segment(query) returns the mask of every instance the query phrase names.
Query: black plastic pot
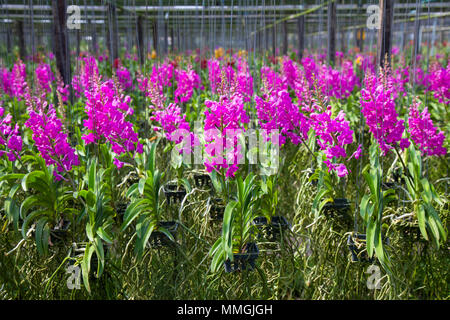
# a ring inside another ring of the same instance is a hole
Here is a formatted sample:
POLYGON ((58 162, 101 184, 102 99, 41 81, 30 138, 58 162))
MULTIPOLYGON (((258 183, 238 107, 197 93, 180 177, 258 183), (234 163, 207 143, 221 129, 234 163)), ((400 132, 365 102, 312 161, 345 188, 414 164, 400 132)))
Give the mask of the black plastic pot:
POLYGON ((341 218, 349 216, 347 214, 350 209, 350 202, 345 198, 337 198, 330 202, 326 203, 323 208, 323 212, 324 214, 329 216, 341 218))
POLYGON ((351 258, 352 262, 368 262, 372 263, 374 260, 374 258, 368 258, 368 257, 365 244, 366 240, 366 234, 357 234, 353 235, 349 235, 348 237, 347 244, 351 254, 351 258), (360 241, 364 243, 363 247, 358 248, 358 247, 355 242, 355 238, 360 241))
MULTIPOLYGON (((149 239, 149 243, 151 247, 155 248, 159 247, 170 246, 174 244, 174 242, 170 240, 167 236, 167 235, 162 232, 156 230, 152 232, 149 239)), ((158 226, 166 228, 175 239, 178 228, 178 223, 174 221, 160 221, 162 222, 158 222, 158 226)))
POLYGON ((254 269, 256 265, 256 260, 259 255, 259 251, 258 247, 256 243, 250 242, 245 247, 245 253, 233 254, 233 263, 228 258, 224 263, 225 271, 228 273, 247 270, 250 271, 254 269))
POLYGON ((270 226, 269 228, 268 222, 266 217, 257 217, 253 219, 252 224, 255 225, 258 230, 257 235, 257 239, 268 239, 269 237, 269 232, 270 226))
POLYGON ((260 232, 258 236, 260 238, 264 238, 270 241, 275 241, 280 240, 282 234, 286 232, 286 230, 290 229, 290 224, 284 216, 275 216, 271 218, 271 222, 269 225, 266 217, 258 217, 253 220, 253 224, 257 227, 260 232))
POLYGON ((350 207, 350 202, 345 198, 337 198, 330 202, 326 203, 324 207, 324 210, 333 210, 337 211, 348 210, 350 207))
POLYGON ((216 221, 222 221, 223 219, 225 209, 225 205, 222 199, 220 198, 211 198, 210 200, 212 203, 210 208, 209 213, 211 220, 216 221))
POLYGON ((291 228, 291 226, 287 219, 283 216, 273 216, 272 219, 271 223, 272 235, 273 239, 279 239, 283 233, 291 228))
POLYGON ((175 182, 168 182, 170 183, 166 183, 163 187, 163 191, 167 200, 168 204, 177 203, 181 203, 186 195, 186 191, 183 185, 179 185, 175 182))
MULTIPOLYGON (((375 261, 375 257, 369 258, 366 249, 366 234, 360 234, 356 233, 358 234, 350 235, 348 237, 347 244, 349 249, 351 253, 351 258, 352 262, 367 262, 372 263, 375 261), (357 238, 358 242, 362 242, 363 244, 359 249, 355 242, 355 238, 356 240, 357 238)), ((389 238, 387 237, 382 237, 384 243, 389 244, 389 238)))
POLYGON ((51 230, 50 231, 50 240, 52 244, 56 244, 61 242, 65 239, 67 238, 69 231, 69 227, 71 223, 70 221, 63 219, 51 230))
POLYGON ((212 186, 212 182, 211 178, 208 174, 204 173, 194 173, 193 179, 194 177, 194 183, 196 187, 201 188, 211 188, 212 186))

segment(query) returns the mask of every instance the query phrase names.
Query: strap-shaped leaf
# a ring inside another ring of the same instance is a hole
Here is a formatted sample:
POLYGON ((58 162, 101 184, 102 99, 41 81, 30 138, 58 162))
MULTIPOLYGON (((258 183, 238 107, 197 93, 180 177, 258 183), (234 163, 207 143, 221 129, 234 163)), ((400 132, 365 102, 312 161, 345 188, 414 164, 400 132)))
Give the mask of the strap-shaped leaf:
POLYGON ((447 241, 447 233, 437 212, 434 208, 433 206, 426 204, 425 207, 425 209, 428 213, 430 217, 430 219, 433 219, 436 223, 436 225, 439 231, 439 233, 445 243, 446 239, 447 241))
POLYGON ((427 241, 428 239, 428 237, 426 229, 426 215, 424 207, 421 203, 418 207, 418 210, 416 211, 417 215, 419 228, 423 236, 427 241))
POLYGON ((368 217, 369 213, 367 209, 367 208, 369 204, 370 196, 366 194, 365 194, 361 200, 360 207, 360 214, 363 219, 363 221, 367 222, 368 221, 368 217))
POLYGON ((137 251, 138 255, 138 259, 141 259, 146 246, 151 235, 156 225, 156 221, 152 220, 150 221, 149 222, 147 218, 146 221, 141 223, 140 224, 140 232, 139 232, 141 236, 138 234, 136 246, 137 251))
POLYGON ((29 183, 36 177, 40 177, 44 179, 45 179, 45 173, 42 171, 33 171, 24 175, 22 179, 22 188, 24 191, 28 191, 29 187, 29 183))
POLYGON ((39 219, 36 225, 36 229, 35 238, 37 247, 39 254, 44 255, 48 253, 49 230, 48 225, 47 226, 48 221, 47 217, 42 217, 44 218, 39 219))
POLYGON ((366 244, 368 256, 371 257, 373 256, 374 247, 376 246, 375 241, 376 243, 376 238, 378 238, 378 236, 376 232, 377 230, 377 225, 376 220, 371 217, 370 216, 367 223, 366 238, 366 244))
POLYGON ((166 228, 162 227, 158 227, 158 231, 162 232, 164 234, 168 237, 170 241, 175 241, 174 237, 173 236, 166 228))
MULTIPOLYGON (((214 255, 212 260, 211 267, 211 271, 213 272, 217 272, 226 259, 226 253, 222 250, 218 250, 214 255)), ((219 248, 222 241, 220 240, 222 239, 218 239, 216 243, 219 243, 219 248)))
POLYGON ((9 220, 13 222, 14 230, 18 231, 19 220, 20 214, 20 208, 17 203, 15 199, 13 199, 9 198, 5 200, 4 209, 5 207, 5 212, 9 220))
POLYGON ((233 245, 232 243, 233 239, 233 225, 234 213, 233 215, 234 210, 238 203, 234 201, 230 201, 232 202, 229 202, 225 209, 223 220, 222 236, 223 240, 222 245, 227 257, 232 261, 233 259, 233 251, 232 253, 233 245))
POLYGON ((127 192, 126 195, 127 198, 129 198, 135 195, 138 190, 138 183, 136 183, 131 186, 130 187, 127 192))
POLYGON ((33 221, 42 216, 44 216, 50 214, 50 212, 46 209, 42 210, 38 210, 34 211, 27 216, 24 220, 24 221, 22 225, 22 235, 24 239, 27 238, 28 227, 33 221))
POLYGON ((108 233, 103 227, 99 227, 97 231, 97 233, 100 237, 103 240, 110 244, 112 244, 114 240, 113 241, 113 236, 108 233))
POLYGON ((23 178, 25 174, 21 174, 16 173, 12 174, 7 174, 0 176, 0 182, 8 180, 14 180, 21 179, 23 178))
POLYGON ((105 261, 103 244, 101 239, 100 237, 96 237, 94 243, 95 250, 97 257, 98 262, 97 269, 97 278, 98 278, 102 275, 104 268, 105 261))
POLYGON ((90 243, 88 243, 86 247, 83 259, 81 263, 82 270, 82 274, 83 282, 87 291, 90 293, 91 292, 90 288, 89 279, 90 267, 92 255, 95 251, 95 247, 90 243))
POLYGON ((136 219, 143 210, 144 205, 148 203, 148 200, 144 199, 145 200, 138 200, 128 206, 124 214, 124 220, 121 227, 121 232, 124 232, 127 227, 136 219))

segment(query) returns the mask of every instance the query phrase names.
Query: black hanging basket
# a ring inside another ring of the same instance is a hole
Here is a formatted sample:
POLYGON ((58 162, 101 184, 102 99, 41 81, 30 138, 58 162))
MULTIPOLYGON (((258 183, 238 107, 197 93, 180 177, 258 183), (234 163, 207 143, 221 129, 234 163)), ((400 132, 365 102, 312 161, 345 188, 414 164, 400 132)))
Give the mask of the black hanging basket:
POLYGON ((327 217, 335 220, 340 225, 350 226, 352 223, 352 219, 350 215, 350 209, 351 205, 347 198, 337 198, 332 201, 334 202, 329 202, 325 204, 322 210, 323 214, 327 217))
POLYGON ((257 228, 259 232, 257 237, 260 239, 263 238, 270 241, 278 241, 281 239, 281 235, 291 228, 290 224, 284 216, 275 216, 271 218, 271 223, 268 222, 266 217, 256 217, 253 221, 253 223, 257 228))
POLYGON ((323 208, 324 213, 333 214, 338 214, 342 215, 346 213, 347 213, 350 208, 350 202, 345 198, 337 198, 330 202, 326 203, 323 208))
POLYGON ((211 204, 210 208, 209 213, 211 220, 216 221, 222 221, 223 219, 225 208, 225 204, 221 198, 210 198, 211 204))
POLYGON ((253 242, 246 244, 245 249, 244 248, 245 253, 233 254, 233 263, 228 258, 224 263, 225 270, 227 273, 245 271, 249 271, 253 270, 256 266, 256 261, 259 255, 259 250, 257 244, 253 242))
MULTIPOLYGON (((165 247, 174 245, 174 242, 170 240, 167 236, 167 235, 160 231, 157 231, 157 230, 152 232, 149 239, 149 245, 154 248, 165 247)), ((162 222, 158 222, 158 226, 163 227, 168 230, 175 240, 179 224, 177 222, 173 221, 160 221, 162 222)))
POLYGON ((163 191, 169 205, 175 203, 181 203, 186 195, 186 190, 184 186, 182 185, 178 185, 178 183, 176 182, 167 182, 163 187, 163 191))
POLYGON ((271 224, 272 238, 273 240, 280 239, 282 234, 291 229, 291 226, 287 219, 283 216, 275 216, 273 217, 272 218, 271 224))
MULTIPOLYGON (((364 262, 373 263, 376 259, 375 257, 369 258, 367 253, 366 246, 366 234, 355 233, 348 236, 347 244, 351 255, 351 262, 364 262)), ((389 237, 382 237, 384 243, 389 244, 389 237)))
POLYGON ((374 258, 368 258, 368 256, 366 248, 366 234, 356 234, 352 235, 349 235, 348 238, 347 243, 349 250, 351 254, 351 261, 354 262, 367 262, 372 263, 374 260, 374 258))
POLYGON ((67 237, 69 233, 69 229, 71 222, 67 220, 63 219, 61 219, 59 223, 51 230, 50 231, 50 239, 51 243, 55 245, 64 241, 67 237))
POLYGON ((196 172, 193 176, 195 186, 198 188, 204 188, 208 189, 212 188, 212 181, 210 176, 206 173, 200 173, 196 172))

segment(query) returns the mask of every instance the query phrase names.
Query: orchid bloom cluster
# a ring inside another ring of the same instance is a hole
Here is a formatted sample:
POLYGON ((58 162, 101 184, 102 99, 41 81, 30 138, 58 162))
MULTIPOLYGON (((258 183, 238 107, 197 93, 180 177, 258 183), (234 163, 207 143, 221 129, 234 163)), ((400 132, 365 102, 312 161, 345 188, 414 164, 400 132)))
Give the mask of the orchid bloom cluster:
POLYGON ((427 78, 427 82, 428 86, 427 89, 434 92, 434 98, 440 102, 446 105, 450 105, 450 59, 448 64, 447 62, 447 67, 445 68, 442 67, 437 63, 433 66, 431 71, 427 78))
POLYGON ((1 69, 0 74, 0 89, 6 94, 12 97, 16 97, 20 101, 24 95, 24 92, 26 84, 26 67, 24 63, 19 59, 14 65, 10 73, 6 68, 1 69))
POLYGON ((283 75, 285 79, 284 80, 290 88, 294 88, 300 73, 301 72, 299 66, 293 61, 287 57, 283 57, 282 60, 281 68, 281 72, 283 75))
POLYGON ((184 143, 178 151, 182 154, 188 154, 192 153, 194 147, 200 144, 196 135, 190 131, 190 126, 186 119, 186 115, 181 115, 181 108, 172 102, 170 105, 165 108, 156 110, 154 116, 152 116, 150 120, 154 121, 160 124, 160 127, 156 126, 154 128, 155 131, 163 130, 167 139, 176 144, 184 143))
POLYGON ((56 77, 57 87, 57 91, 61 97, 62 102, 67 102, 70 94, 69 89, 69 85, 67 84, 65 85, 63 81, 63 80, 59 74, 58 73, 56 77))
POLYGON ((51 70, 51 69, 50 65, 42 63, 36 67, 35 71, 37 82, 39 86, 44 92, 49 93, 52 91, 51 84, 54 79, 54 76, 51 70))
POLYGON ((225 64, 222 68, 218 59, 212 59, 208 60, 208 74, 212 93, 229 92, 237 92, 242 96, 245 102, 251 101, 253 94, 253 78, 249 71, 248 63, 244 58, 235 56, 236 60, 225 62, 225 64), (232 67, 236 64, 237 70, 232 67))
POLYGON ((117 78, 120 84, 122 89, 125 90, 132 89, 133 85, 133 82, 130 71, 122 65, 117 68, 116 73, 117 78))
POLYGON ((208 73, 209 81, 211 88, 212 93, 214 94, 217 92, 217 88, 219 87, 222 80, 222 72, 220 66, 220 62, 215 59, 211 59, 207 61, 208 73))
POLYGON ((279 73, 267 66, 263 66, 261 69, 261 79, 263 83, 263 84, 267 89, 269 91, 273 92, 278 92, 283 90, 287 90, 288 88, 287 84, 279 73))
POLYGON ((355 72, 351 61, 342 59, 339 69, 334 69, 330 66, 323 64, 317 64, 313 57, 307 56, 302 59, 303 72, 300 71, 298 67, 296 67, 297 70, 294 74, 294 66, 290 66, 285 61, 283 70, 290 70, 288 73, 284 72, 285 74, 289 74, 288 81, 293 83, 289 85, 295 90, 300 89, 299 85, 294 82, 299 82, 298 78, 301 74, 307 81, 300 81, 308 84, 310 88, 312 88, 318 85, 327 96, 339 99, 347 98, 354 90, 355 86, 359 86, 359 80, 355 72), (298 76, 295 78, 292 76, 294 75, 298 76))
MULTIPOLYGON (((328 106, 327 110, 321 113, 312 113, 310 117, 315 134, 316 134, 317 142, 321 150, 323 150, 327 159, 323 162, 327 165, 329 171, 334 170, 340 178, 348 175, 348 171, 344 163, 332 163, 334 159, 344 158, 348 157, 344 146, 354 143, 353 132, 350 128, 349 122, 345 120, 345 113, 341 110, 333 120, 331 106, 328 106)), ((349 159, 353 158, 358 159, 361 153, 361 144, 357 150, 349 159)))
POLYGON ((56 171, 53 172, 56 180, 64 179, 62 174, 71 170, 73 166, 79 165, 79 161, 75 151, 68 142, 67 134, 63 130, 62 122, 57 116, 56 111, 51 103, 50 106, 44 99, 32 97, 26 92, 27 108, 29 119, 25 122, 25 126, 31 129, 33 133, 32 137, 40 154, 45 161, 47 165, 56 164, 56 171), (35 102, 31 101, 34 98, 35 102))
POLYGON ((149 79, 141 75, 139 75, 137 79, 139 89, 144 93, 146 97, 150 98, 151 103, 154 109, 161 109, 164 107, 164 103, 166 100, 166 98, 163 93, 159 86, 155 83, 149 82, 149 79))
POLYGON ((193 92, 194 88, 200 89, 199 88, 203 89, 201 82, 200 76, 194 71, 190 65, 187 70, 179 69, 175 70, 175 80, 177 84, 177 88, 174 92, 175 100, 176 103, 183 103, 188 101, 191 99, 193 92))
MULTIPOLYGON (((133 110, 129 105, 131 98, 120 93, 114 85, 114 81, 110 80, 102 83, 97 80, 93 85, 92 90, 86 90, 85 94, 87 98, 85 110, 89 118, 83 122, 89 132, 81 137, 86 144, 95 143, 103 138, 107 140, 111 145, 113 152, 119 156, 127 152, 134 152, 143 153, 143 145, 139 142, 138 135, 133 130, 133 125, 125 119, 126 117, 133 114, 133 110)), ((119 170, 125 164, 116 158, 113 161, 119 170)))
POLYGON ((204 125, 206 143, 205 151, 209 157, 204 162, 207 172, 226 170, 225 177, 233 177, 238 169, 238 165, 244 157, 241 152, 242 147, 238 141, 240 135, 245 131, 244 124, 249 123, 249 118, 244 109, 244 102, 241 94, 235 92, 227 94, 222 94, 218 101, 214 101, 208 100, 204 102, 207 109, 205 112, 205 127, 204 125))
POLYGON ((174 68, 173 64, 167 61, 162 64, 158 66, 155 65, 152 70, 150 80, 152 83, 156 83, 161 91, 162 91, 164 87, 168 87, 172 86, 172 79, 174 75, 174 68))
POLYGON ((237 65, 237 72, 235 80, 237 84, 237 88, 239 93, 243 96, 245 102, 249 102, 253 96, 254 93, 253 88, 253 78, 249 71, 248 62, 244 59, 239 57, 237 65))
POLYGON ((13 128, 11 125, 12 119, 12 115, 8 114, 4 116, 5 112, 4 108, 0 107, 0 146, 2 146, 6 149, 0 151, 0 157, 6 154, 9 161, 14 161, 20 157, 19 153, 22 149, 22 139, 19 132, 19 127, 17 123, 13 128))
POLYGON ((9 69, 5 68, 0 68, 0 90, 5 94, 11 95, 11 91, 12 73, 7 70, 9 69))
POLYGON ((347 98, 353 91, 355 86, 359 86, 359 81, 353 69, 353 64, 348 60, 342 62, 341 66, 341 70, 334 69, 330 66, 322 65, 319 70, 317 77, 319 84, 323 89, 326 95, 332 97, 339 99, 347 98))
POLYGON ((407 66, 403 68, 400 67, 395 70, 395 76, 393 77, 394 87, 395 89, 393 93, 394 97, 395 98, 401 94, 401 95, 406 96, 407 94, 406 89, 406 85, 410 80, 409 70, 409 66, 407 66))
POLYGON ((302 58, 301 63, 303 67, 304 71, 304 74, 311 88, 314 84, 315 78, 316 78, 318 73, 319 73, 319 68, 316 63, 313 57, 309 56, 307 56, 302 58))
POLYGON ((255 98, 257 114, 261 128, 267 131, 278 130, 280 131, 279 141, 280 145, 284 145, 286 143, 286 139, 289 138, 293 144, 297 144, 307 139, 310 126, 308 119, 301 113, 300 113, 297 105, 293 104, 291 98, 286 90, 282 90, 273 94, 265 94, 263 98, 256 96, 255 98))
POLYGON ((395 103, 392 93, 394 89, 389 79, 388 69, 386 69, 381 71, 381 75, 377 78, 372 74, 367 75, 365 79, 365 87, 361 91, 361 96, 360 103, 362 108, 361 111, 365 118, 370 131, 378 143, 383 155, 384 155, 390 150, 398 147, 403 150, 408 147, 410 143, 407 138, 402 138, 404 130, 404 120, 399 120, 395 107, 395 103))
POLYGON ((376 72, 375 63, 375 58, 374 56, 358 54, 356 56, 356 64, 360 66, 360 70, 364 72, 365 73, 374 73, 376 72))
POLYGON ((72 88, 73 86, 75 96, 79 98, 84 92, 91 90, 94 84, 95 80, 100 78, 99 71, 96 59, 92 56, 82 58, 82 65, 80 69, 78 74, 72 77, 72 88))
POLYGON ((428 108, 425 107, 422 112, 419 111, 420 101, 415 100, 409 110, 408 129, 411 138, 421 151, 422 154, 426 156, 441 155, 446 155, 447 151, 443 146, 445 138, 443 130, 438 132, 437 127, 434 127, 428 108))
MULTIPOLYGON (((334 163, 334 159, 341 159, 347 157, 345 146, 354 142, 353 136, 353 132, 350 128, 349 122, 345 120, 345 114, 341 111, 336 118, 332 118, 332 111, 330 107, 323 111, 323 108, 319 106, 316 100, 312 98, 312 93, 308 85, 304 86, 307 81, 301 70, 295 70, 292 64, 287 63, 287 70, 290 70, 290 79, 285 81, 286 84, 291 81, 300 103, 302 112, 300 112, 300 107, 292 103, 291 97, 286 89, 282 90, 276 91, 279 87, 270 86, 270 82, 264 82, 265 85, 263 97, 255 97, 257 115, 262 129, 268 130, 279 129, 281 134, 279 138, 280 145, 285 144, 288 137, 293 144, 298 144, 308 139, 308 133, 311 128, 314 130, 319 147, 323 150, 327 158, 325 163, 330 171, 336 171, 339 177, 347 176, 348 172, 346 165, 343 163, 334 163)), ((268 71, 266 74, 270 74, 274 75, 273 79, 277 80, 279 85, 283 83, 276 73, 268 71)), ((359 158, 361 151, 361 145, 358 149, 347 161, 353 157, 359 158)), ((320 96, 321 100, 325 101, 327 97, 320 96)), ((318 94, 322 95, 321 90, 318 94)))

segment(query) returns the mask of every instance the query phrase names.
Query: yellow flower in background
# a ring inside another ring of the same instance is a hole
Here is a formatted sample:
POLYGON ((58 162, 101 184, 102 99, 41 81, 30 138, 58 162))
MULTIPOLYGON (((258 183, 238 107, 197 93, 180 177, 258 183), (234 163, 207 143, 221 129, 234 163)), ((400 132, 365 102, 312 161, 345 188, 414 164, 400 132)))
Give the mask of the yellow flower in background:
POLYGON ((238 55, 240 57, 246 57, 247 55, 247 51, 245 50, 239 50, 238 55))
POLYGON ((356 64, 359 65, 361 65, 362 61, 362 56, 358 56, 356 60, 356 64))
POLYGON ((363 30, 358 30, 356 35, 357 39, 362 40, 360 39, 365 40, 365 31, 363 30))
POLYGON ((157 54, 155 50, 153 50, 151 54, 151 59, 156 59, 157 58, 157 54))
POLYGON ((224 54, 224 49, 221 47, 217 49, 216 48, 214 52, 215 54, 215 58, 217 59, 223 56, 224 54))

